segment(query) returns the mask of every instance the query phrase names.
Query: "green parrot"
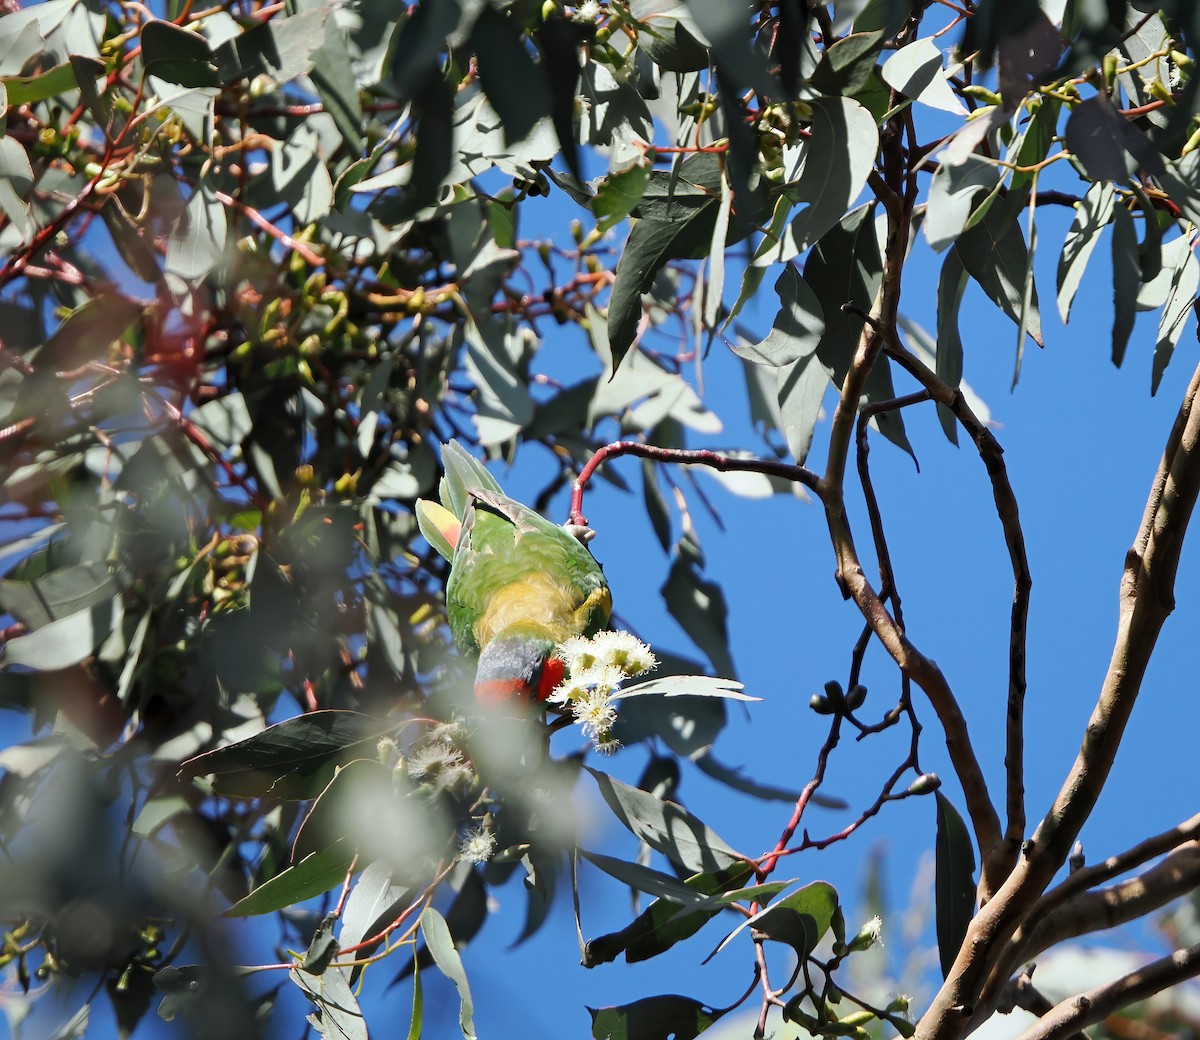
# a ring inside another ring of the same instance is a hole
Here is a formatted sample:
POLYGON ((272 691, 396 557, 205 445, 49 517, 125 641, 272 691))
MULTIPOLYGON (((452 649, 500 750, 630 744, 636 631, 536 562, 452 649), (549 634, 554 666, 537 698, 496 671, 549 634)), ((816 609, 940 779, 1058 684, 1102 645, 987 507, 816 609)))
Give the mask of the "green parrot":
POLYGON ((585 545, 593 533, 585 528, 553 525, 535 511, 507 497, 482 465, 452 440, 442 452, 447 473, 440 486, 441 505, 425 499, 417 502, 417 519, 423 535, 452 565, 446 591, 448 616, 454 640, 462 652, 479 655, 475 686, 476 700, 488 707, 545 701, 563 678, 564 663, 553 655, 555 647, 571 636, 592 636, 607 624, 611 611, 611 593, 603 572, 585 545))

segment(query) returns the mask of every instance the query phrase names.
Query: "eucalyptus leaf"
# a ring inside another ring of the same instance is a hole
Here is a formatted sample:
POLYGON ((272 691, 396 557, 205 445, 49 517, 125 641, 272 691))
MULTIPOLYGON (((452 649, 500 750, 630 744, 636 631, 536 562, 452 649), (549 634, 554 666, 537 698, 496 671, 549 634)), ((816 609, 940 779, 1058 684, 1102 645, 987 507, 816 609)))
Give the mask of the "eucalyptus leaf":
POLYGON ((975 898, 975 858, 970 836, 965 824, 951 802, 940 792, 936 792, 937 819, 935 887, 936 927, 940 960, 943 976, 948 976, 964 939, 974 910, 975 898))
POLYGON ((743 858, 697 818, 676 803, 662 800, 598 771, 585 767, 595 780, 603 797, 618 820, 636 836, 664 855, 679 867, 697 873, 725 870, 741 862, 743 858))
POLYGON ((465 1040, 474 1040, 474 1007, 465 970, 445 919, 437 910, 430 906, 423 911, 420 918, 421 930, 427 945, 439 969, 455 986, 458 992, 460 1003, 459 1024, 465 1040))

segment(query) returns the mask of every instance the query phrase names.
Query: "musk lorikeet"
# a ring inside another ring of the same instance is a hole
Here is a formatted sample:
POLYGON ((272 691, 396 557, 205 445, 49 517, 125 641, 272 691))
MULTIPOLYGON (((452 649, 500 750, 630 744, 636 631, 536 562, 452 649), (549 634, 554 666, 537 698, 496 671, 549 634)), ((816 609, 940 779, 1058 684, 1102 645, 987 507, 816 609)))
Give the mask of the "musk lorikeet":
POLYGON ((544 701, 563 678, 563 663, 552 655, 555 647, 571 636, 593 635, 607 624, 611 611, 611 593, 603 572, 584 544, 592 534, 587 529, 554 525, 535 511, 503 495, 490 473, 453 440, 442 452, 447 474, 440 484, 441 505, 425 499, 417 503, 418 523, 425 538, 452 564, 446 592, 448 616, 455 642, 464 653, 479 653, 475 692, 480 703, 493 707, 512 702, 544 701))

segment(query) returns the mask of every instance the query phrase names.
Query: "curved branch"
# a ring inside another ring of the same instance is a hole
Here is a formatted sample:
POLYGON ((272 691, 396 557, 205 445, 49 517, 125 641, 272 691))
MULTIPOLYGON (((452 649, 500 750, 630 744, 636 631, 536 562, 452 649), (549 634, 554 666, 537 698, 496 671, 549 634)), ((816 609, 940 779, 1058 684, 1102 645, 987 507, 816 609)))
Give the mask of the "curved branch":
POLYGON ((882 347, 887 331, 894 330, 899 302, 901 274, 909 236, 906 202, 874 173, 870 183, 887 210, 889 224, 884 275, 870 313, 865 319, 859 346, 842 385, 832 420, 826 471, 816 492, 823 502, 837 565, 837 579, 845 597, 852 599, 903 673, 925 692, 941 724, 950 759, 961 784, 983 864, 980 886, 984 893, 990 893, 1002 878, 994 870, 994 852, 1001 840, 1000 822, 968 733, 965 720, 947 680, 935 662, 918 651, 888 611, 864 573, 852 536, 844 501, 844 479, 848 455, 866 379, 882 347))
POLYGON ((587 519, 582 513, 582 497, 585 489, 596 469, 609 458, 631 455, 663 462, 702 465, 723 472, 737 471, 759 473, 798 483, 819 494, 819 479, 816 474, 803 467, 768 459, 730 457, 713 451, 665 448, 634 441, 616 441, 599 448, 592 456, 572 485, 571 509, 568 523, 583 527, 587 527, 587 519))
POLYGON ((1086 1027, 1102 1021, 1113 1013, 1200 974, 1200 943, 1175 952, 1117 979, 1060 1002, 1037 1023, 1020 1034, 1016 1040, 1064 1040, 1086 1027))
POLYGON ((1025 832, 1023 710, 1027 686, 1026 657, 1029 606, 1032 581, 1016 497, 1003 460, 1003 449, 995 437, 968 405, 960 390, 947 384, 910 352, 894 337, 889 337, 885 345, 888 355, 920 382, 933 399, 950 409, 974 443, 991 482, 994 500, 1010 559, 1014 588, 1010 619, 1008 699, 1006 717, 1006 731, 1007 823, 1003 848, 997 851, 997 873, 1004 877, 1012 870, 1025 832))

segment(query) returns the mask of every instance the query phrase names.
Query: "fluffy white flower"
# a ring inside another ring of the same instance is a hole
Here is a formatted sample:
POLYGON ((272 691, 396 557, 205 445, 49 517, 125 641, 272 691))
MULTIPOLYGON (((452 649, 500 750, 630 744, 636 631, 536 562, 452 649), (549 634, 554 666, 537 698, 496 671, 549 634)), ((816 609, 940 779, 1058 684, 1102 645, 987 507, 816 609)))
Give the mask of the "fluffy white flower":
POLYGON ((882 931, 883 925, 881 917, 877 915, 872 918, 863 926, 863 930, 869 933, 875 942, 882 943, 882 931))
POLYGON ((617 719, 617 713, 611 702, 612 686, 606 687, 601 684, 597 684, 587 691, 585 695, 572 705, 576 720, 591 739, 601 735, 607 737, 617 719))
POLYGON ((598 0, 585 0, 576 9, 574 17, 576 21, 583 22, 595 22, 600 14, 600 5, 598 0))
POLYGON ((657 660, 648 646, 628 632, 623 631, 601 632, 593 638, 592 643, 596 660, 600 663, 620 669, 625 678, 642 674, 653 669, 657 664, 657 660))
POLYGON ((620 742, 610 736, 606 739, 593 738, 593 745, 600 754, 607 755, 613 755, 620 747, 620 742))
POLYGON ((470 833, 461 843, 459 849, 459 859, 465 862, 479 864, 488 862, 494 853, 496 844, 495 836, 481 828, 470 833))
POLYGON ((569 675, 576 676, 589 670, 596 664, 596 655, 592 640, 581 636, 575 636, 567 639, 556 648, 555 655, 565 662, 569 675))
POLYGON ((434 740, 426 743, 412 754, 408 763, 408 774, 415 779, 433 778, 463 766, 464 762, 462 754, 449 742, 442 740, 434 740))

